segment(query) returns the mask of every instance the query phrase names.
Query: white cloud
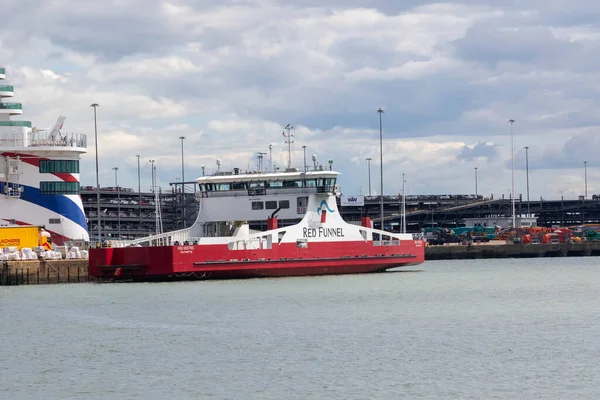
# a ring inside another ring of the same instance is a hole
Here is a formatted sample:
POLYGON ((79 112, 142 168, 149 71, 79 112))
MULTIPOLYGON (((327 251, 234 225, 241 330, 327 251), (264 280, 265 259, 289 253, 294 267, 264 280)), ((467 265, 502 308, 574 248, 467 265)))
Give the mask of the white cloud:
MULTIPOLYGON (((400 174, 406 173, 411 192, 474 192, 473 167, 478 166, 481 192, 507 193, 510 182, 509 118, 515 118, 516 188, 523 193, 523 147, 528 145, 534 179, 532 197, 580 192, 581 157, 588 158, 589 188, 598 187, 594 156, 599 150, 598 82, 600 28, 597 24, 600 7, 582 0, 548 2, 535 0, 525 2, 464 0, 452 2, 421 0, 394 1, 324 0, 200 1, 116 0, 87 4, 66 0, 48 2, 20 0, 7 2, 5 11, 12 16, 0 34, 0 47, 19 101, 24 103, 24 117, 38 126, 51 126, 59 115, 69 116, 64 129, 93 135, 92 102, 99 103, 98 120, 102 179, 112 183, 111 167, 121 164, 120 181, 136 186, 137 153, 142 155, 146 170, 149 158, 156 159, 161 182, 174 181, 180 174, 180 136, 184 136, 186 178, 201 174, 201 164, 212 170, 218 157, 224 168, 255 166, 257 152, 268 152, 269 143, 274 164, 285 167, 288 158, 281 131, 288 122, 296 126, 293 156, 296 165, 303 163, 303 144, 310 164, 311 154, 317 154, 322 163, 331 158, 341 173, 345 192, 366 191, 366 157, 373 157, 373 177, 378 170, 379 144, 377 107, 384 106, 384 169, 388 190, 396 190, 400 174)), ((83 182, 94 181, 93 146, 81 165, 83 182)))

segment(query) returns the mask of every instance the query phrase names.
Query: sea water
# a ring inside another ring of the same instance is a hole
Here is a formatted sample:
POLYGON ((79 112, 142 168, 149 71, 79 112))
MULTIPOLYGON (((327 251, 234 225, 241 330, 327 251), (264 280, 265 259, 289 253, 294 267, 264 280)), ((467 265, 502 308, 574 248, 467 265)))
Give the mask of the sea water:
POLYGON ((382 399, 405 398, 434 399, 600 399, 600 258, 583 258, 479 260, 427 262, 411 269, 381 274, 169 283, 71 284, 40 286, 0 287, 0 399, 382 399))

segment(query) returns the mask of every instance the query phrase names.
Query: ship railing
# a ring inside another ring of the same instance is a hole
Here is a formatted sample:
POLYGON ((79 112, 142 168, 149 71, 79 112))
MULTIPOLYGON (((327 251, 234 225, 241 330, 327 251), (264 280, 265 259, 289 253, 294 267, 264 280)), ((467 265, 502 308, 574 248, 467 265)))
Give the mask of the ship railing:
POLYGON ((30 135, 30 146, 33 147, 45 146, 58 147, 68 147, 87 148, 87 134, 70 133, 54 135, 44 132, 37 132, 30 135))
POLYGON ((336 185, 326 185, 324 186, 296 187, 280 187, 258 188, 253 188, 245 190, 204 191, 196 193, 196 200, 199 200, 203 198, 224 197, 239 197, 246 196, 251 197, 265 195, 301 194, 312 194, 339 193, 340 187, 336 185))
POLYGON ((119 241, 120 247, 129 247, 141 245, 158 246, 167 246, 172 245, 176 242, 183 245, 185 242, 192 244, 194 240, 198 240, 198 238, 190 238, 189 234, 192 228, 186 228, 184 229, 158 234, 132 240, 123 241, 119 241))
POLYGON ((12 132, 0 134, 0 146, 7 147, 62 147, 87 148, 87 137, 85 134, 71 133, 52 134, 48 132, 31 132, 25 137, 19 133, 12 132))

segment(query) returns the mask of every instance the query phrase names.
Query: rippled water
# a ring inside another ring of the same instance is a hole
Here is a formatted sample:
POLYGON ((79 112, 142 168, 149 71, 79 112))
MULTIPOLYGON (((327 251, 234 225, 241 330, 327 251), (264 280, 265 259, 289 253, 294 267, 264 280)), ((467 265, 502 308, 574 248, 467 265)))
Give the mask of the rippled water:
POLYGON ((519 398, 600 399, 600 290, 600 258, 565 258, 561 259, 455 261, 428 262, 413 270, 385 274, 151 284, 82 284, 43 286, 0 287, 0 399, 377 399, 406 398, 514 399, 519 398))

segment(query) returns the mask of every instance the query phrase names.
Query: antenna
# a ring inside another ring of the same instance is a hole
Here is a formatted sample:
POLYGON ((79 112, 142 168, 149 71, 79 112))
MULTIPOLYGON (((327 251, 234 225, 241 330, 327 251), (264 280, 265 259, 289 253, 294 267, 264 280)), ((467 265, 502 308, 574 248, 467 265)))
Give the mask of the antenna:
POLYGON ((263 161, 264 155, 266 155, 267 154, 263 152, 259 152, 257 153, 258 163, 258 170, 261 172, 263 172, 263 161))
POLYGON ((290 131, 294 129, 294 128, 291 124, 287 124, 284 129, 283 135, 286 139, 284 143, 288 145, 288 168, 291 168, 291 144, 295 142, 291 139, 296 136, 290 131), (287 130, 287 134, 286 135, 285 130, 287 130))
POLYGON ((217 172, 219 172, 220 171, 221 161, 222 160, 218 159, 216 161, 217 168, 217 172))
POLYGON ((313 154, 312 157, 312 159, 314 166, 315 171, 317 168, 317 161, 318 159, 316 154, 313 154))
POLYGON ((269 144, 269 169, 271 170, 273 169, 272 156, 272 144, 269 144))

